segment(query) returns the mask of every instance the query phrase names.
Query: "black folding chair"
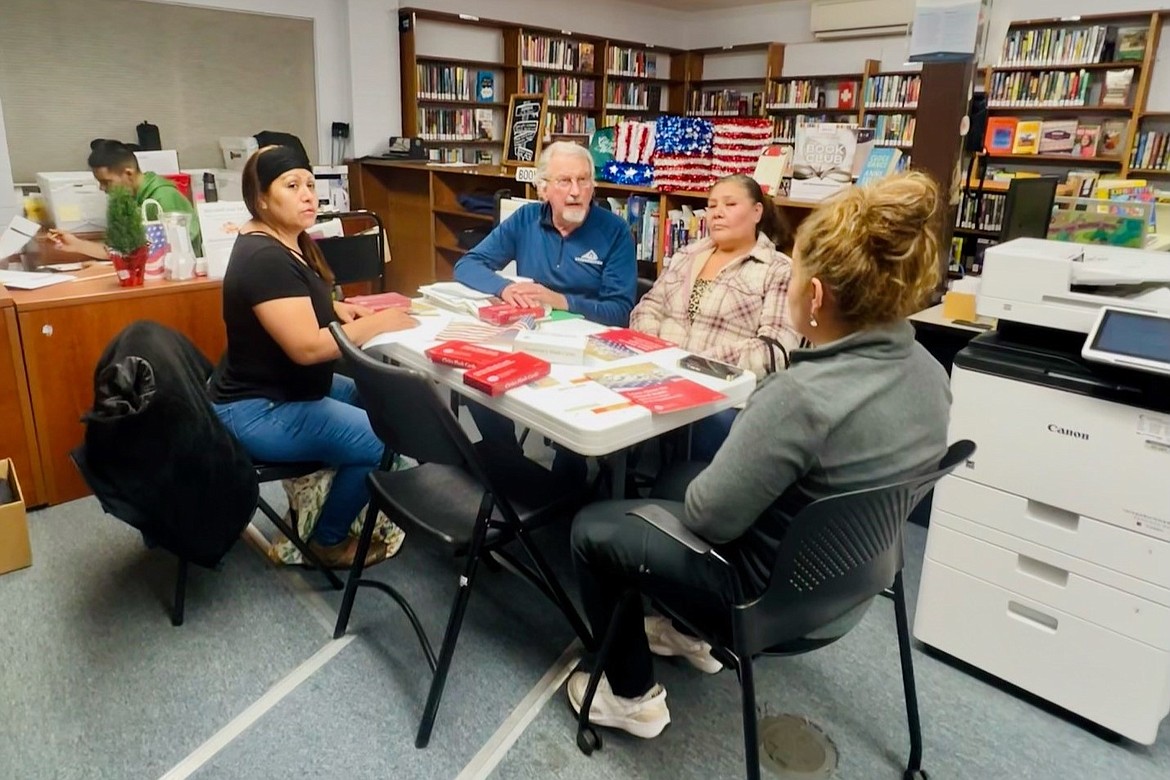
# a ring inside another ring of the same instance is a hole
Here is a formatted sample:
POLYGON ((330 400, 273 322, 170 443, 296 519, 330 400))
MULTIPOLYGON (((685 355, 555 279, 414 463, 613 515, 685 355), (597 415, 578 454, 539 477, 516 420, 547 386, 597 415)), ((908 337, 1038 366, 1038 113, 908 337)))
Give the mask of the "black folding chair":
MULTIPOLYGON (((883 594, 893 599, 911 747, 904 780, 926 780, 927 774, 921 767, 921 733, 902 577, 904 524, 916 505, 939 480, 973 455, 975 443, 966 439, 952 444, 934 472, 890 484, 833 496, 810 503, 793 520, 781 544, 767 590, 753 599, 739 593, 725 618, 689 615, 685 604, 655 603, 659 610, 711 644, 714 657, 737 671, 741 688, 746 777, 750 780, 760 779, 758 730, 752 662, 756 656, 795 655, 819 649, 841 638, 859 622, 870 599, 883 594)), ((577 737, 578 747, 587 755, 601 746, 601 738, 589 722, 589 711, 621 615, 617 614, 608 628, 580 710, 577 737)), ((657 526, 696 552, 732 568, 718 550, 679 524, 674 527, 657 526)), ((641 600, 631 589, 622 600, 618 610, 641 608, 641 600)), ((732 570, 729 575, 738 588, 740 580, 732 570)), ((644 521, 636 514, 630 514, 631 522, 644 521)))
POLYGON ((334 276, 336 286, 368 281, 375 283, 376 292, 383 292, 385 283, 386 237, 384 225, 380 217, 372 211, 361 210, 352 212, 324 213, 318 216, 318 220, 340 219, 344 228, 348 224, 358 232, 340 237, 319 238, 316 243, 334 276))
POLYGON ((421 465, 401 471, 377 470, 368 476, 371 499, 354 563, 347 580, 334 635, 336 639, 345 633, 358 587, 368 586, 385 592, 403 609, 417 635, 433 677, 415 745, 426 747, 432 730, 479 562, 489 554, 503 560, 547 596, 566 616, 580 637, 592 644, 588 630, 529 534, 533 529, 559 518, 570 516, 579 504, 581 488, 557 479, 548 470, 521 456, 508 456, 485 442, 473 445, 428 378, 422 374, 375 360, 358 349, 335 322, 330 326, 366 406, 373 429, 391 451, 414 458, 421 465), (378 511, 408 530, 415 541, 429 540, 466 559, 438 657, 412 608, 399 592, 385 583, 361 577, 378 511), (522 562, 505 548, 512 541, 518 542, 532 565, 522 562))

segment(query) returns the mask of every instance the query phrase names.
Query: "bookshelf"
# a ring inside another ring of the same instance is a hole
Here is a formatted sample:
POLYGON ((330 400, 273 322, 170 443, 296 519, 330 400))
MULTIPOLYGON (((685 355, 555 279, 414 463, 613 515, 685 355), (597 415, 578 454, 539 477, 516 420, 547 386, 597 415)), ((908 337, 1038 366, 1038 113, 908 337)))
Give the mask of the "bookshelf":
POLYGON ((989 124, 1003 118, 1001 140, 1006 138, 1010 126, 1012 147, 987 148, 986 164, 1034 164, 1048 168, 1095 168, 1123 178, 1136 171, 1159 173, 1160 165, 1148 170, 1141 162, 1156 161, 1150 139, 1156 140, 1156 115, 1144 111, 1165 12, 1147 11, 1087 15, 1065 18, 1012 21, 1001 47, 998 64, 988 69, 984 83, 988 101, 989 124), (1072 151, 1064 150, 1068 132, 1073 135, 1072 151), (1081 152, 1082 146, 1093 146, 1093 153, 1081 152))
POLYGON ((691 116, 710 118, 747 116, 754 117, 765 116, 764 105, 769 81, 779 77, 783 69, 784 45, 780 43, 757 43, 705 48, 688 52, 683 76, 685 101, 678 112, 691 116))

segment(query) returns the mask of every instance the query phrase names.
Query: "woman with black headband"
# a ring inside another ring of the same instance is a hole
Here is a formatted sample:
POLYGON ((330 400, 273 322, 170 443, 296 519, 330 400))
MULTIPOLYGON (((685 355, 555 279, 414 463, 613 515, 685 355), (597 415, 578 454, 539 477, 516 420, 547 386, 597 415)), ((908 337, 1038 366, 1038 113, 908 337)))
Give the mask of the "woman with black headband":
MULTIPOLYGON (((363 307, 331 300, 333 276, 306 230, 315 222, 318 202, 309 160, 287 147, 269 146, 252 155, 243 170, 242 193, 252 219, 240 229, 223 283, 223 313, 227 334, 227 350, 213 377, 211 391, 215 412, 255 459, 271 462, 321 461, 338 469, 309 544, 331 568, 349 568, 356 553, 356 541, 347 532, 367 501, 365 475, 378 466, 385 447, 373 432, 351 379, 333 374, 332 365, 340 351, 326 327, 339 320, 349 338, 359 346, 377 334, 414 327, 418 323, 400 310, 390 309, 375 313, 363 307)), ((387 558, 386 545, 374 544, 366 560, 367 565, 387 558)))

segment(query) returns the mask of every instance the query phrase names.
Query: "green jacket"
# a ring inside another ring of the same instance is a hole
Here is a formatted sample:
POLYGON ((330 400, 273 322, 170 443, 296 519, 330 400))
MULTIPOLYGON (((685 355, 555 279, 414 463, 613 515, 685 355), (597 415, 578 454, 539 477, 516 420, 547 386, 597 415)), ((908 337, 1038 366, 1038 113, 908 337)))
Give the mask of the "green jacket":
POLYGON ((139 205, 149 198, 157 201, 165 212, 180 212, 190 214, 189 229, 192 246, 197 255, 202 255, 201 238, 201 231, 194 205, 178 189, 172 181, 153 172, 144 172, 142 185, 135 194, 139 205))

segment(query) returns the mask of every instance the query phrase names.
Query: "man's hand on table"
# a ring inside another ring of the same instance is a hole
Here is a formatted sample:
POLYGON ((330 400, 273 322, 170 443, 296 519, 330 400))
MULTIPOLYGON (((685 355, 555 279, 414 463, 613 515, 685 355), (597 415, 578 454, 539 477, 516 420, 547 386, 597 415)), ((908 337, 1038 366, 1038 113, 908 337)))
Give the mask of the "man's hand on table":
POLYGON ((503 290, 500 296, 504 302, 516 306, 524 307, 537 306, 545 306, 557 310, 568 310, 569 304, 565 296, 535 282, 517 282, 509 285, 503 290))

